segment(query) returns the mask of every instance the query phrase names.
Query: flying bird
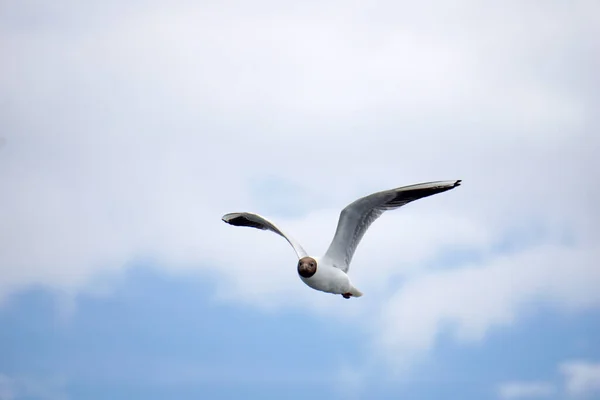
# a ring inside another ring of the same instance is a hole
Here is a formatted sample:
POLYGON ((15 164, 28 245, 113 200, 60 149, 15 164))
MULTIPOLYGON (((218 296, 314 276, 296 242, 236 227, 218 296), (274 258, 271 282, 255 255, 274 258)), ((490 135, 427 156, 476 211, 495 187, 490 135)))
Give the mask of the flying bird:
POLYGON ((227 213, 221 219, 230 225, 248 227, 271 231, 281 236, 288 241, 295 251, 299 260, 297 264, 297 271, 300 278, 304 283, 313 289, 342 296, 347 299, 351 297, 359 297, 364 294, 354 286, 347 275, 352 258, 360 241, 371 224, 386 211, 396 209, 416 200, 450 190, 460 185, 462 180, 439 181, 416 184, 379 192, 360 198, 347 206, 341 211, 336 231, 332 241, 326 253, 321 257, 310 256, 294 238, 284 232, 271 221, 255 213, 243 212, 227 213))

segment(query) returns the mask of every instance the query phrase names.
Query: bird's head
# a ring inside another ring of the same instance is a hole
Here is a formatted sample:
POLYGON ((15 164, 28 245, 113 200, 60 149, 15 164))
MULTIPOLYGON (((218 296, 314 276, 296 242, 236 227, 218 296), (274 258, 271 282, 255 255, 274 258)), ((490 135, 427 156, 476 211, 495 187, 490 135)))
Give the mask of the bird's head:
POLYGON ((312 277, 316 273, 317 267, 317 262, 314 258, 308 257, 304 257, 299 260, 297 270, 298 268, 298 273, 301 277, 308 278, 312 277))

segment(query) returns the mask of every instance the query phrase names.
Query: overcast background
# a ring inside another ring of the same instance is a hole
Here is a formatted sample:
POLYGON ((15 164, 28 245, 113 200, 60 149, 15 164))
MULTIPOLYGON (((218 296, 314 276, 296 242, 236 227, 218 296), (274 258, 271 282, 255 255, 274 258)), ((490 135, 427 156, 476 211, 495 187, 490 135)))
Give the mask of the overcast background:
POLYGON ((3 0, 0 7, 0 400, 49 399, 291 398, 401 399, 600 399, 600 215, 600 137, 600 4, 596 1, 304 1, 75 1, 3 0), (219 219, 229 211, 254 211, 271 218, 315 256, 324 253, 335 230, 340 209, 358 197, 377 191, 419 182, 462 178, 463 186, 383 215, 363 237, 349 272, 364 297, 349 300, 309 289, 296 277, 294 252, 283 239, 271 233, 228 226, 219 219))

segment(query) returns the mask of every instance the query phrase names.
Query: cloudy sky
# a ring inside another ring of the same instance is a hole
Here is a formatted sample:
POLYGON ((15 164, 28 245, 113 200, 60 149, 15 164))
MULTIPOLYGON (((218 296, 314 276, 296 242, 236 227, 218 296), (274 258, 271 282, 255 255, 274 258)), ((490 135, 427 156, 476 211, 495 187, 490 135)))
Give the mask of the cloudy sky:
POLYGON ((231 398, 270 399, 438 399, 451 393, 456 399, 600 399, 600 213, 600 137, 600 4, 596 1, 354 1, 147 1, 4 0, 0 7, 0 400, 231 398), (296 277, 294 252, 284 240, 271 233, 228 226, 219 219, 229 211, 254 211, 271 218, 317 256, 329 246, 340 209, 356 198, 377 191, 419 182, 462 178, 463 186, 385 214, 367 232, 354 257, 350 277, 365 296, 349 300, 309 289, 296 277))

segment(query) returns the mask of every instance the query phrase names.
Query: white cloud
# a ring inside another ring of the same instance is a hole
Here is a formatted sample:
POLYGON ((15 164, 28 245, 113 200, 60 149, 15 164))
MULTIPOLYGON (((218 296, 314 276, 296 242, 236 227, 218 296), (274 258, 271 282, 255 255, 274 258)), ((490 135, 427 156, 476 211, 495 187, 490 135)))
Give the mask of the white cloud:
POLYGON ((502 399, 518 399, 541 398, 549 397, 555 393, 555 388, 552 384, 545 382, 508 382, 501 384, 498 388, 498 396, 502 399))
POLYGON ((60 1, 34 8, 21 1, 6 6, 0 46, 0 90, 3 94, 0 122, 5 143, 0 154, 0 300, 29 285, 40 284, 68 293, 94 289, 96 276, 118 272, 138 259, 153 259, 167 271, 214 272, 219 278, 218 297, 270 307, 314 306, 318 312, 355 317, 383 309, 374 333, 378 343, 403 354, 430 350, 439 331, 448 323, 460 340, 481 339, 491 327, 514 322, 524 304, 541 299, 574 309, 598 305, 599 299, 591 284, 598 276, 592 265, 597 255, 599 191, 595 110, 599 106, 594 53, 600 33, 592 15, 599 15, 596 3, 580 1, 566 8, 559 4, 510 2, 499 9, 479 2, 402 4, 395 2, 361 3, 353 8, 339 2, 283 5, 266 1, 247 6, 177 2, 166 7, 154 2, 131 2, 124 11, 116 1, 92 12, 82 3, 60 1), (273 218, 315 254, 326 250, 341 206, 371 191, 428 180, 462 178, 465 184, 456 190, 424 200, 383 216, 362 240, 351 269, 353 280, 366 294, 360 301, 346 302, 308 290, 295 276, 293 254, 287 243, 274 235, 229 227, 220 221, 221 214, 242 209, 271 214, 250 186, 267 175, 292 183, 305 198, 318 199, 319 207, 297 218, 273 218), (544 243, 502 255, 492 248, 509 232, 525 233, 532 224, 540 224, 544 243), (483 253, 483 264, 459 265, 445 271, 426 267, 445 249, 459 248, 483 253), (396 278, 406 280, 400 287, 389 286, 396 278), (576 244, 564 245, 565 235, 576 244))
POLYGON ((381 317, 382 331, 380 338, 384 351, 394 348, 408 361, 414 352, 427 351, 434 345, 437 334, 448 328, 459 341, 480 341, 490 329, 496 326, 512 324, 519 316, 519 312, 541 301, 553 302, 565 311, 600 305, 600 296, 594 282, 600 281, 600 275, 595 262, 599 254, 596 248, 563 247, 546 245, 532 248, 515 255, 492 256, 486 261, 462 268, 420 274, 409 281, 392 297, 382 310, 381 317))
POLYGON ((561 363, 558 367, 562 380, 556 384, 550 382, 538 381, 521 381, 507 382, 500 384, 497 388, 497 394, 502 399, 536 398, 545 397, 549 397, 560 391, 561 395, 565 398, 585 398, 596 393, 600 393, 600 363, 594 362, 587 360, 568 360, 561 363))
POLYGON ((571 360, 560 365, 560 372, 564 375, 565 383, 565 389, 568 394, 574 396, 583 396, 594 393, 600 393, 600 363, 595 363, 584 360, 571 360))

